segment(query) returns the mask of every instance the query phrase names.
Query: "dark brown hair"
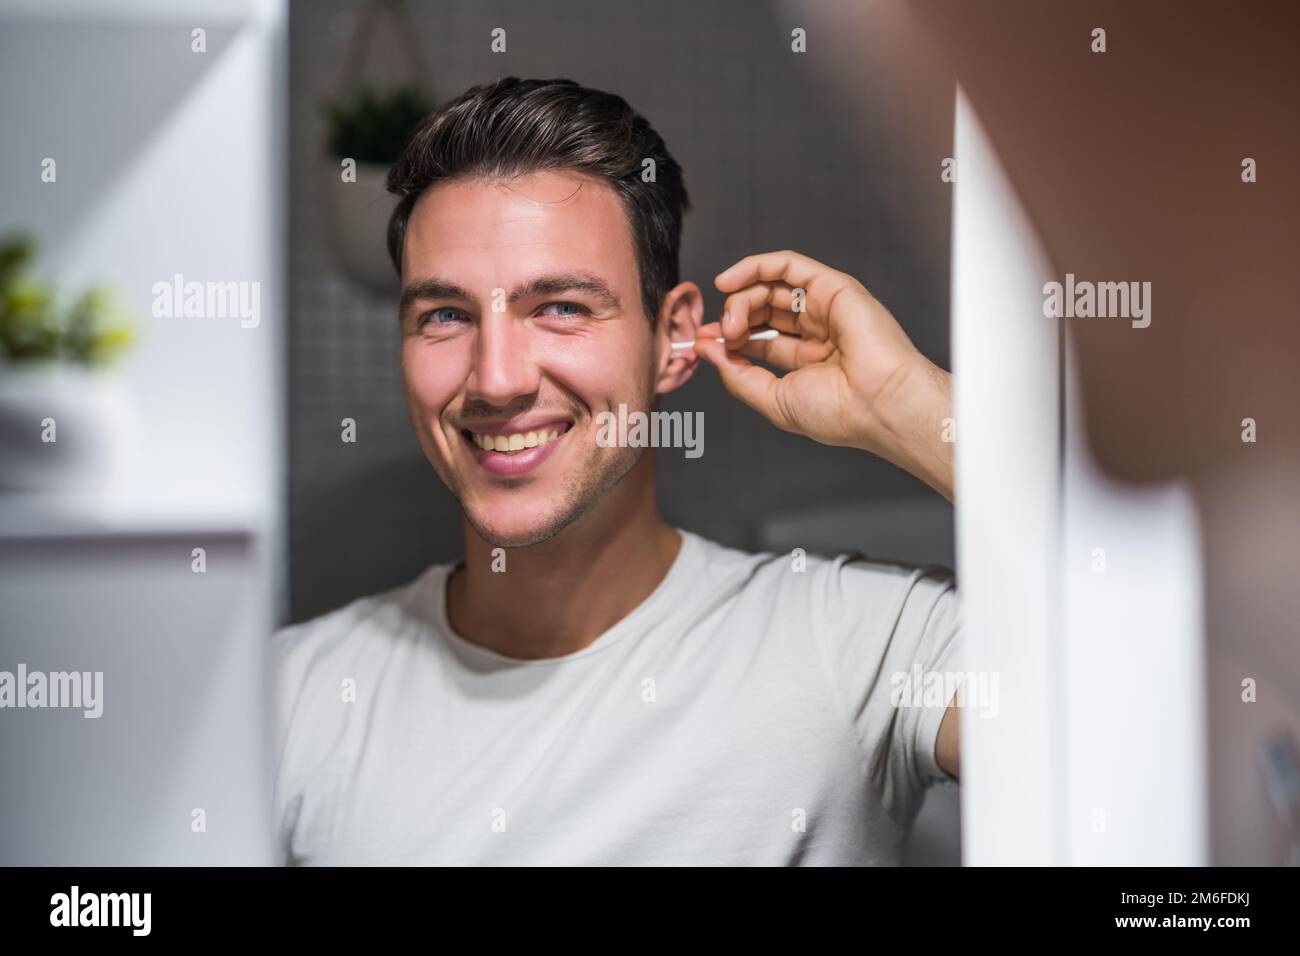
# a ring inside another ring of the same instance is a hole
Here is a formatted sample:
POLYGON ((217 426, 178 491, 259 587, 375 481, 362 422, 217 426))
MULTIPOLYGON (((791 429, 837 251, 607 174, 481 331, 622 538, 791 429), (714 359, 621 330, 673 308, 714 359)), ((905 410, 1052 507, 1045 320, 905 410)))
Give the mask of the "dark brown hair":
POLYGON ((653 327, 665 294, 678 283, 681 219, 690 206, 681 171, 656 130, 620 96, 584 87, 569 79, 527 80, 511 77, 474 87, 430 115, 417 127, 387 178, 387 189, 400 198, 388 226, 388 252, 400 275, 403 244, 409 216, 421 193, 437 183, 454 179, 509 178, 547 170, 570 170, 600 178, 619 195, 629 219, 638 265, 643 305, 653 327), (644 160, 654 160, 654 182, 643 181, 644 160))

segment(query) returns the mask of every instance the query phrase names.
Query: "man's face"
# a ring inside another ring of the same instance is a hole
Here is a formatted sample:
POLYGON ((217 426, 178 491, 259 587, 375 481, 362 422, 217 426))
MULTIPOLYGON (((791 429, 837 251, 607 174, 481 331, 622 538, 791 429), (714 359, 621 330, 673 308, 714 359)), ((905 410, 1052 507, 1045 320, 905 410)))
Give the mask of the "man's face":
POLYGON ((658 372, 651 326, 641 304, 639 276, 627 215, 612 189, 597 180, 566 172, 541 172, 507 182, 461 181, 439 184, 420 197, 409 219, 403 254, 402 367, 408 406, 422 449, 481 537, 497 547, 523 547, 549 538, 581 516, 634 466, 642 450, 597 445, 597 415, 626 403, 628 410, 650 410, 658 372))

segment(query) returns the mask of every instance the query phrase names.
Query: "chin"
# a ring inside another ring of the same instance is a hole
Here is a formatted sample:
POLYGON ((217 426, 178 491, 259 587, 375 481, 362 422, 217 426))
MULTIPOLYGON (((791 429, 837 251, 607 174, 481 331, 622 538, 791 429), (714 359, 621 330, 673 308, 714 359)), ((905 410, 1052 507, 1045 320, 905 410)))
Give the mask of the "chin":
POLYGON ((580 520, 610 494, 641 457, 642 449, 623 449, 575 475, 567 475, 559 483, 553 480, 516 488, 482 488, 457 496, 467 521, 484 541, 494 547, 517 549, 539 544, 550 539, 580 520))
POLYGON ((573 507, 555 508, 553 499, 541 508, 535 509, 520 507, 520 502, 510 502, 496 508, 482 507, 468 507, 464 509, 467 520, 482 539, 494 547, 513 549, 527 547, 550 539, 580 517, 573 507))

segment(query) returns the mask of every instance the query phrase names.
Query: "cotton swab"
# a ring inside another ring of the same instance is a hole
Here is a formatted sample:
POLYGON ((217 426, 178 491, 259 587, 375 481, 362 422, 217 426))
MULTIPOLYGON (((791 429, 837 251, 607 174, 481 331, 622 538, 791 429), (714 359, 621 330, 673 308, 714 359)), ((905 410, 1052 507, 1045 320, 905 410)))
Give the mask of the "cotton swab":
MULTIPOLYGON (((775 339, 780 335, 779 330, 775 329, 767 329, 749 335, 747 341, 758 341, 775 339)), ((679 349, 692 348, 697 344, 693 341, 675 342, 670 344, 673 350, 679 349)), ((718 337, 713 340, 720 343, 725 343, 726 339, 718 337)))

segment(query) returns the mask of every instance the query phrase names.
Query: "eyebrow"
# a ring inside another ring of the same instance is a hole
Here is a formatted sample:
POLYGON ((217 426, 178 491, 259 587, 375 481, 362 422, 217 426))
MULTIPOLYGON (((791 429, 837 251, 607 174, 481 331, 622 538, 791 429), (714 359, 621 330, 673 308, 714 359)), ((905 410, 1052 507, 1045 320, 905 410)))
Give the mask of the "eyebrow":
MULTIPOLYGON (((600 300, 606 308, 621 309, 620 299, 605 281, 595 274, 578 272, 548 274, 535 277, 514 288, 509 295, 508 302, 515 303, 522 299, 568 292, 581 292, 600 300)), ((404 314, 411 303, 423 299, 438 299, 474 302, 474 296, 453 282, 435 277, 430 277, 414 281, 402 290, 398 313, 404 314)))

